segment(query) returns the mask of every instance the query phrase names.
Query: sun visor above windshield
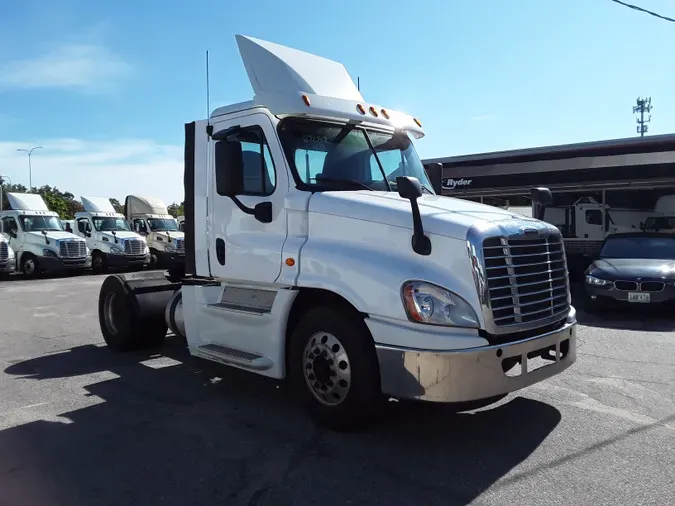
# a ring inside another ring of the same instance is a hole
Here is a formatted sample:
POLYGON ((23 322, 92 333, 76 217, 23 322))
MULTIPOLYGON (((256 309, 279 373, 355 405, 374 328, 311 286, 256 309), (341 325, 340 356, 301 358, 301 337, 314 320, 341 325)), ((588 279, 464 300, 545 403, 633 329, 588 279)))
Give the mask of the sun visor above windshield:
POLYGON ((337 62, 305 52, 269 42, 241 35, 236 35, 237 44, 253 90, 256 96, 271 94, 290 94, 294 96, 299 92, 363 102, 363 98, 344 66, 337 62))
POLYGON ((20 193, 15 193, 9 192, 7 196, 10 207, 14 210, 48 211, 50 211, 40 194, 20 193))

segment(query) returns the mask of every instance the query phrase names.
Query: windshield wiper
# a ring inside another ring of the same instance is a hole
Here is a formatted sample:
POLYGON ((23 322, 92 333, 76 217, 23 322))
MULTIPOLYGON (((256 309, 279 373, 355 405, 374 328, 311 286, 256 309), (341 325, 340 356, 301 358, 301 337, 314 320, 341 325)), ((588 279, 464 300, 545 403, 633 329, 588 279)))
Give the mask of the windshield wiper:
POLYGON ((385 172, 381 162, 373 145, 366 129, 363 129, 363 133, 368 145, 374 156, 387 187, 387 191, 391 192, 392 190, 391 185, 388 180, 385 172))
POLYGON ((374 191, 373 188, 361 182, 356 180, 335 178, 325 177, 318 177, 316 180, 317 184, 322 184, 323 182, 330 183, 343 183, 348 185, 355 186, 372 191, 374 191))

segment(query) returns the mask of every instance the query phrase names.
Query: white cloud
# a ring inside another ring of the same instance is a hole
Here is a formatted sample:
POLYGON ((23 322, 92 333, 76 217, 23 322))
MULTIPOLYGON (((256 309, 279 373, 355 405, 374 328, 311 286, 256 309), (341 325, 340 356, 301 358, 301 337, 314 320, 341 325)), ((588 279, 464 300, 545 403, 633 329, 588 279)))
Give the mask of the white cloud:
POLYGON ((67 138, 63 139, 41 139, 22 142, 0 142, 0 175, 9 176, 12 183, 19 183, 28 186, 28 164, 26 154, 16 149, 40 145, 44 148, 34 151, 32 157, 32 185, 38 187, 45 185, 55 186, 62 191, 69 191, 78 199, 82 196, 98 196, 114 198, 122 201, 127 194, 139 194, 159 197, 167 203, 183 201, 183 146, 161 144, 145 139, 123 139, 107 141, 91 141, 67 138))
POLYGON ((87 44, 67 44, 56 48, 43 55, 30 59, 12 61, 0 66, 0 89, 18 89, 63 88, 87 92, 103 92, 108 91, 121 79, 128 76, 131 72, 131 67, 119 57, 103 46, 87 44))

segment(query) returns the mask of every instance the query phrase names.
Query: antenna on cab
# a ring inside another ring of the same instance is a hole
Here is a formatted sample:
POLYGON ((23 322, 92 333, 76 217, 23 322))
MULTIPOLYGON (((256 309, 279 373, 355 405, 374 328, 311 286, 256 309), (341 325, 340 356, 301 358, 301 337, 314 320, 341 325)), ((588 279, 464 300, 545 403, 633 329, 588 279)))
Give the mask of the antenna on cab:
POLYGON ((205 67, 206 73, 206 91, 207 125, 206 130, 208 136, 212 136, 213 128, 210 122, 210 113, 211 115, 210 106, 210 88, 209 65, 209 52, 210 51, 206 50, 206 69, 205 67))

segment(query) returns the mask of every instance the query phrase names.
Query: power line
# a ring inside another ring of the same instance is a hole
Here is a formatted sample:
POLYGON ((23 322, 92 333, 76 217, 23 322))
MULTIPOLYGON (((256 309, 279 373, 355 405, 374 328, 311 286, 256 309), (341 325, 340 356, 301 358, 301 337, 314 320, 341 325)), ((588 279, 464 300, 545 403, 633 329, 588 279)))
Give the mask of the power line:
POLYGON ((640 12, 645 13, 660 19, 671 22, 675 22, 675 18, 668 17, 649 10, 645 9, 641 7, 624 2, 620 0, 610 0, 616 3, 629 8, 640 12))

